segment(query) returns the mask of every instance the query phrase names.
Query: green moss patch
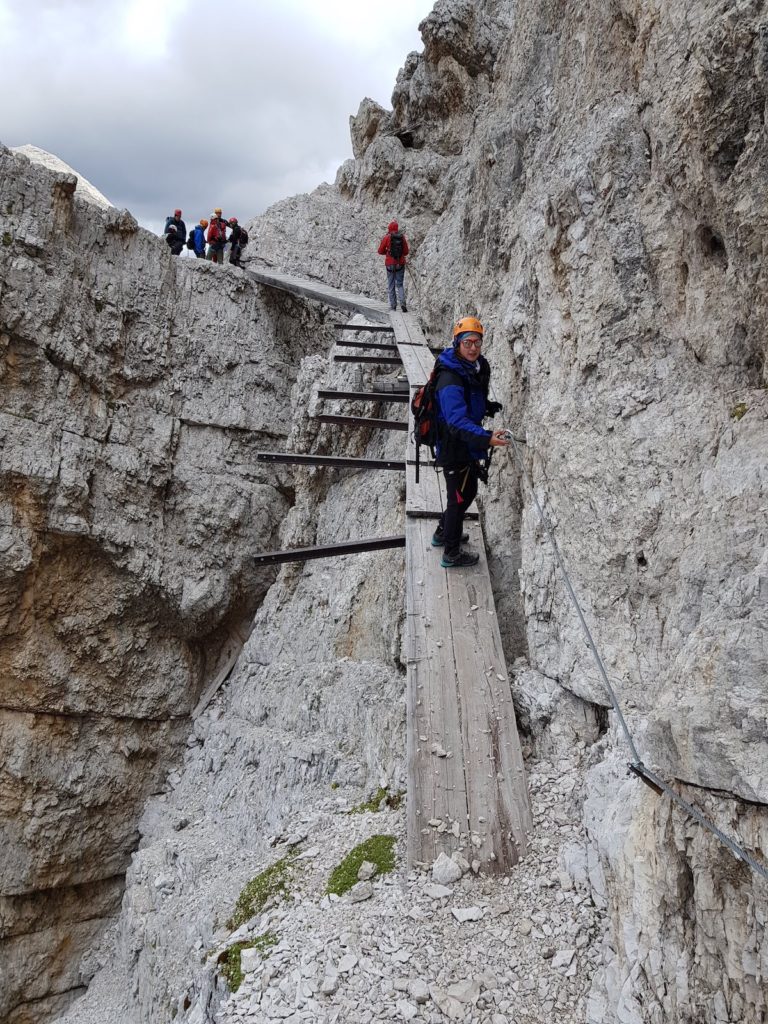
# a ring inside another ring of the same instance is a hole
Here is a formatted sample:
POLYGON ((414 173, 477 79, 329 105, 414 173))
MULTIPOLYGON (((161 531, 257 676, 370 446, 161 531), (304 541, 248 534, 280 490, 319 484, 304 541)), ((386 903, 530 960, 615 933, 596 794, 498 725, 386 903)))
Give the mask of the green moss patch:
POLYGON ((354 848, 334 870, 331 875, 326 888, 326 892, 341 895, 350 890, 357 881, 357 874, 364 861, 370 861, 376 865, 378 874, 390 873, 396 865, 394 851, 396 839, 390 835, 374 835, 354 848))
POLYGON ((232 916, 227 923, 227 927, 234 930, 259 913, 271 898, 287 894, 292 876, 292 869, 295 853, 291 852, 266 869, 246 884, 239 896, 232 916))
POLYGON ((8 247, 11 245, 13 240, 9 232, 4 232, 2 236, 2 242, 3 246, 8 247))
POLYGON ((241 964, 241 952, 245 949, 256 948, 264 957, 270 948, 277 944, 278 936, 273 932, 267 932, 252 940, 234 944, 226 949, 219 957, 218 961, 221 966, 221 973, 225 977, 230 991, 234 993, 239 989, 244 977, 241 964))
POLYGON ((748 410, 748 406, 742 402, 734 406, 730 414, 731 418, 738 421, 746 414, 748 410))
POLYGON ((386 787, 380 787, 370 800, 363 802, 351 808, 350 813, 378 812, 382 801, 385 801, 385 806, 390 809, 398 809, 402 801, 402 794, 398 792, 390 792, 386 787))

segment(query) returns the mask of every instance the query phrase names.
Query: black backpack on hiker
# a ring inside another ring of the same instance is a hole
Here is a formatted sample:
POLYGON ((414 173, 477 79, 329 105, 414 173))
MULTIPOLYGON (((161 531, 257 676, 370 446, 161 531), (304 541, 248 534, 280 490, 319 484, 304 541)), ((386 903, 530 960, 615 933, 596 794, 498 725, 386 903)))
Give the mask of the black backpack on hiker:
POLYGON ((435 457, 435 447, 438 441, 436 386, 440 369, 436 362, 426 383, 417 389, 411 402, 411 410, 413 417, 413 437, 416 448, 415 481, 419 483, 420 453, 420 446, 425 445, 429 448, 433 461, 435 457))
POLYGON ((192 229, 189 233, 188 238, 186 242, 186 247, 190 250, 195 251, 195 229, 192 229))
POLYGON ((403 259, 404 241, 403 234, 400 232, 394 232, 390 234, 389 249, 389 253, 390 257, 399 262, 403 259))

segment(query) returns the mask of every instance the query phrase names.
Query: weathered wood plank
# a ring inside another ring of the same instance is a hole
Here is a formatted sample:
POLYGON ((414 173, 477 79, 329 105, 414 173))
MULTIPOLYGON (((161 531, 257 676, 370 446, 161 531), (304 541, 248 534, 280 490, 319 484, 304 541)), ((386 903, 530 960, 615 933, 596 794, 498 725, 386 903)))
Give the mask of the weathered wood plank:
POLYGON ((429 545, 433 526, 429 522, 411 519, 406 522, 406 578, 408 745, 409 784, 408 813, 408 842, 409 862, 431 863, 441 851, 449 853, 459 845, 455 832, 466 832, 468 809, 461 749, 460 709, 451 640, 450 614, 446 573, 439 567, 440 553, 429 545), (443 831, 428 823, 439 819, 444 825, 443 831), (444 751, 447 756, 438 756, 433 750, 444 751))
POLYGON ((366 297, 329 286, 322 283, 311 281, 278 271, 248 266, 246 272, 261 284, 315 300, 331 306, 362 314, 368 319, 383 323, 389 323, 390 311, 384 303, 366 297))
MULTIPOLYGON (((443 485, 433 467, 421 465, 419 485, 415 482, 413 423, 410 411, 406 461, 406 535, 408 662, 408 763, 409 767, 408 852, 409 862, 430 862, 441 852, 462 848, 468 859, 479 859, 485 871, 504 872, 524 854, 531 817, 514 712, 494 606, 483 537, 475 509, 464 519, 471 543, 481 556, 477 566, 457 571, 440 568, 440 549, 431 549, 430 541, 435 519, 444 507, 443 485), (435 764, 434 743, 452 755, 435 764), (428 823, 440 819, 442 832, 428 823)), ((427 381, 435 361, 416 322, 410 317, 392 313, 391 319, 398 348, 412 388, 427 381)))
POLYGON ((428 378, 434 363, 434 359, 426 346, 408 345, 400 344, 398 348, 399 355, 411 386, 415 387, 424 384, 428 378))
POLYGON ((451 632, 462 713, 462 743, 465 767, 472 850, 489 871, 503 871, 516 863, 527 849, 526 833, 531 827, 530 809, 511 693, 496 616, 482 532, 479 523, 466 523, 472 549, 480 555, 479 564, 460 571, 448 571, 451 632))

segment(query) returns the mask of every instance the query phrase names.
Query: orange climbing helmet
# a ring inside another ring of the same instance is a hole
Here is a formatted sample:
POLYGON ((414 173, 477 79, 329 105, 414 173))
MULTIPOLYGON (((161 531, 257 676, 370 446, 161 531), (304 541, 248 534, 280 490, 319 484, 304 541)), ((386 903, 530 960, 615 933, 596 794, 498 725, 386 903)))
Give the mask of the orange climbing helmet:
POLYGON ((472 333, 480 335, 482 337, 484 333, 484 329, 482 324, 476 317, 468 316, 458 320, 453 329, 453 338, 457 339, 459 335, 467 333, 472 333))
POLYGON ((209 223, 207 219, 204 218, 200 220, 200 226, 204 228, 208 227, 209 223))

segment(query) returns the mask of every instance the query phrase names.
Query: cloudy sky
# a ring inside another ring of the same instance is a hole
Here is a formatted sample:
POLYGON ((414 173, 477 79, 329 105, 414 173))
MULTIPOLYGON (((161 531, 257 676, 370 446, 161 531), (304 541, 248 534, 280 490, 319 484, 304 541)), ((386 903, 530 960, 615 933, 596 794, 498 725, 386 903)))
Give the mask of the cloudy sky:
POLYGON ((435 0, 62 0, 0 0, 0 141, 11 146, 31 143, 56 154, 87 178, 118 207, 128 207, 142 224, 156 229, 174 207, 181 206, 189 224, 218 206, 245 220, 279 199, 333 180, 338 165, 351 154, 347 119, 367 95, 388 107, 397 72, 409 51, 423 48, 417 27, 435 0))

